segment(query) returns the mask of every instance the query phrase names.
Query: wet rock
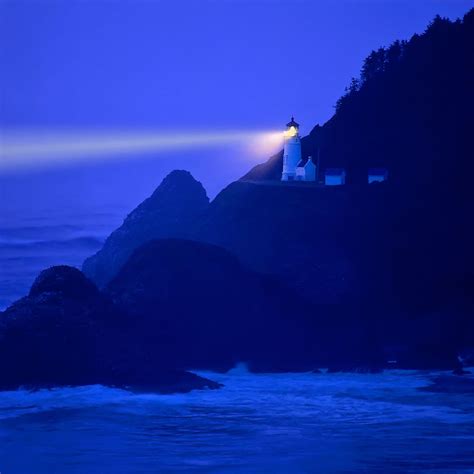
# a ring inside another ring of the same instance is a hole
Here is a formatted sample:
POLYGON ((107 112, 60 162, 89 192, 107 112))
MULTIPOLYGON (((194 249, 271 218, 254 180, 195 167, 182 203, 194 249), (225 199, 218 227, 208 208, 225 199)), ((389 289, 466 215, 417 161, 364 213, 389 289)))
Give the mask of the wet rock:
POLYGON ((128 315, 120 311, 106 295, 102 294, 76 267, 58 266, 43 271, 34 282, 28 295, 15 303, 0 314, 0 389, 14 389, 20 386, 32 388, 97 384, 117 386, 140 386, 164 392, 177 391, 188 391, 195 388, 218 388, 218 384, 195 375, 174 369, 171 360, 165 359, 151 364, 137 339, 136 324, 128 315))

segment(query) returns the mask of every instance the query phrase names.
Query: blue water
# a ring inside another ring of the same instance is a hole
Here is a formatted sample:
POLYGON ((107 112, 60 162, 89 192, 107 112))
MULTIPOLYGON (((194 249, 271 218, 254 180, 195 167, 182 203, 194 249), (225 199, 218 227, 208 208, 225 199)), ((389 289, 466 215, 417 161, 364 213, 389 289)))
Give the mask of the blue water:
MULTIPOLYGON (((471 395, 422 392, 418 388, 429 385, 434 374, 398 372, 388 372, 379 375, 319 374, 251 375, 241 368, 226 374, 203 374, 226 385, 223 389, 215 391, 198 391, 183 395, 135 394, 99 386, 36 391, 0 392, 0 474, 150 473, 354 473, 474 473, 474 403, 471 395)), ((123 219, 126 209, 102 209, 86 212, 63 210, 1 212, 0 217, 0 307, 4 307, 25 294, 39 270, 55 264, 80 265, 83 259, 97 250, 104 239, 123 219)))
POLYGON ((430 374, 391 372, 378 375, 303 374, 253 375, 240 368, 226 374, 204 374, 225 384, 223 389, 215 391, 197 391, 182 395, 135 394, 99 386, 38 391, 33 393, 21 391, 0 393, 0 472, 5 473, 139 473, 184 472, 209 473, 412 473, 472 473, 474 469, 474 407, 471 395, 427 393, 417 389, 430 383, 430 374))
POLYGON ((125 209, 115 207, 91 209, 89 212, 58 208, 43 209, 14 209, 0 208, 0 310, 4 309, 10 304, 27 293, 35 278, 41 270, 53 265, 64 264, 81 267, 83 260, 99 250, 103 242, 113 229, 120 225, 126 214, 125 209))

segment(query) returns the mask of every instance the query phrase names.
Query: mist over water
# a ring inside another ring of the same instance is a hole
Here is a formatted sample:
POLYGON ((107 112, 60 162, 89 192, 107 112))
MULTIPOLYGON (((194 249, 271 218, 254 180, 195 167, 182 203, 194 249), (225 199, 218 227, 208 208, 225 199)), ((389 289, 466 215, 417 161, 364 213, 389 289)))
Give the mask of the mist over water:
POLYGON ((93 210, 90 214, 76 209, 57 209, 51 208, 37 214, 34 209, 2 209, 0 216, 0 310, 4 309, 14 301, 27 294, 32 283, 40 271, 54 265, 72 265, 80 268, 84 259, 99 250, 108 234, 120 224, 126 212, 122 209, 113 207, 93 210))
POLYGON ((7 473, 105 473, 199 472, 350 473, 357 472, 380 473, 469 473, 474 465, 474 409, 469 395, 426 393, 417 389, 430 383, 431 374, 392 372, 377 375, 345 374, 269 374, 253 375, 240 368, 225 374, 205 373, 201 374, 226 384, 223 389, 215 391, 197 391, 182 395, 135 394, 99 386, 46 390, 30 393, 23 391, 0 393, 0 468, 7 473))
POLYGON ((221 130, 214 133, 166 134, 147 135, 129 134, 129 146, 117 154, 117 147, 123 147, 127 137, 119 134, 113 137, 97 133, 83 143, 75 136, 63 135, 59 137, 28 135, 26 142, 22 134, 12 134, 9 142, 3 135, 0 151, 0 311, 25 294, 40 271, 53 265, 64 264, 80 267, 84 259, 98 251, 106 237, 121 224, 126 215, 145 199, 150 196, 166 175, 174 169, 187 169, 204 185, 210 198, 214 197, 221 189, 247 172, 250 167, 265 159, 279 148, 282 137, 280 132, 221 130), (74 155, 75 145, 80 147, 74 155))
POLYGON ((266 158, 281 146, 282 132, 232 130, 217 130, 212 133, 158 133, 154 135, 133 134, 112 136, 107 134, 83 135, 34 135, 12 134, 8 141, 4 136, 0 151, 0 310, 26 294, 34 279, 40 271, 52 265, 65 264, 80 267, 84 259, 98 251, 105 239, 140 202, 149 197, 167 174, 175 169, 187 169, 203 184, 211 198, 229 183, 243 175, 250 167, 266 158), (123 152, 117 153, 117 147, 124 147, 123 152))

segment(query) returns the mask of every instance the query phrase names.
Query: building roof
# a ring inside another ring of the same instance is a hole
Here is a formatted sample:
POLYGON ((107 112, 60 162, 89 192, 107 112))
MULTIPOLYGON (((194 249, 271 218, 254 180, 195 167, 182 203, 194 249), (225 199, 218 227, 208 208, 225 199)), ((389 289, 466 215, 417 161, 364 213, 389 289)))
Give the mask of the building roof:
POLYGON ((370 168, 368 169, 368 173, 369 175, 378 176, 384 176, 388 175, 388 169, 386 168, 370 168))
POLYGON ((303 158, 298 162, 297 167, 297 168, 301 167, 305 167, 308 163, 309 162, 311 161, 312 164, 315 165, 313 160, 312 157, 313 156, 309 156, 305 158, 303 158))
POLYGON ((291 121, 286 124, 287 127, 290 128, 292 127, 299 128, 299 124, 296 122, 295 121, 293 115, 291 118, 291 121))
POLYGON ((345 169, 343 168, 327 168, 325 171, 325 175, 328 176, 328 175, 333 176, 339 176, 345 174, 345 169))

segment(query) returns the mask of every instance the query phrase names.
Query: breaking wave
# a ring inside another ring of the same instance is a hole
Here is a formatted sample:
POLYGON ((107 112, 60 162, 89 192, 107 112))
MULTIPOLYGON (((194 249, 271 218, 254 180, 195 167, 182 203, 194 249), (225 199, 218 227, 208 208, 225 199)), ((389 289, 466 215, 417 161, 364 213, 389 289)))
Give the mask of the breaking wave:
POLYGON ((474 409, 469 395, 422 392, 419 388, 429 385, 432 374, 394 371, 380 374, 252 374, 240 366, 226 374, 199 373, 224 384, 224 388, 216 391, 198 391, 178 395, 136 394, 100 386, 56 389, 52 390, 0 392, 0 461, 3 470, 10 473, 91 472, 133 473, 137 472, 302 473, 307 472, 346 473, 357 472, 398 474, 410 472, 470 472, 474 463, 474 409))

